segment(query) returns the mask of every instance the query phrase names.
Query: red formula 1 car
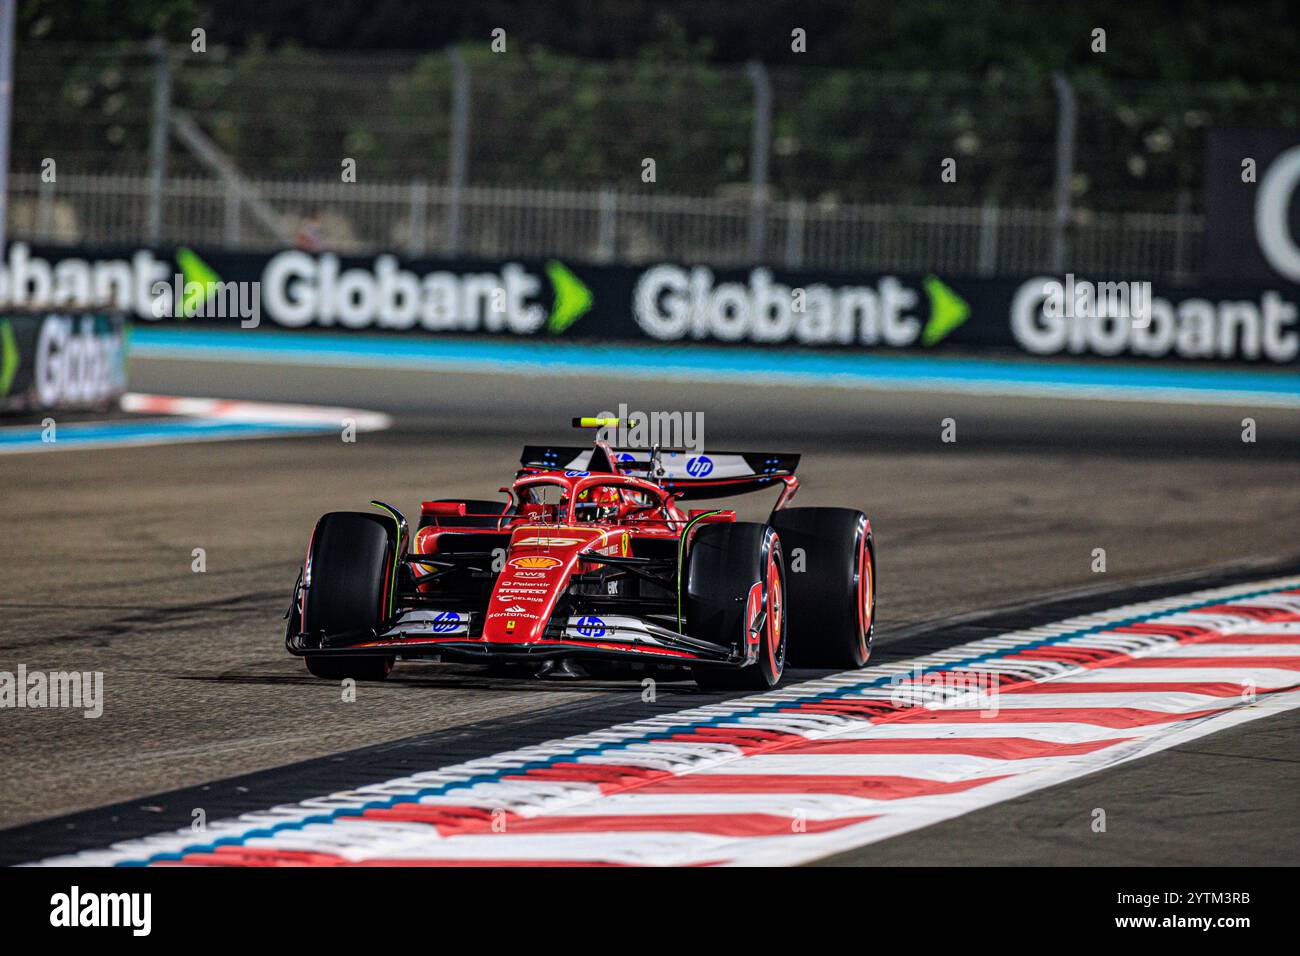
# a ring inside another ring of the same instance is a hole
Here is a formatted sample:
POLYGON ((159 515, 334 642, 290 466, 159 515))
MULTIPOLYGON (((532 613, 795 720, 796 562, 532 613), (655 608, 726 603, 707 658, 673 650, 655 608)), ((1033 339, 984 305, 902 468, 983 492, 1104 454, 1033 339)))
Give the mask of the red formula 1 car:
MULTIPOLYGON (((870 524, 862 512, 848 508, 787 508, 796 491, 798 455, 618 449, 598 439, 591 448, 526 446, 513 485, 501 488, 505 500, 437 500, 424 502, 415 535, 399 510, 376 500, 379 513, 334 512, 324 515, 315 526, 289 609, 286 645, 318 678, 384 679, 398 658, 524 665, 534 672, 598 676, 686 670, 705 688, 764 689, 779 683, 788 654, 793 664, 817 667, 861 667, 870 653, 875 617, 874 549, 870 524), (721 498, 764 489, 780 490, 767 522, 737 522, 734 510, 681 510, 680 502, 721 498)), ((575 426, 608 427, 613 419, 574 419, 575 426)))

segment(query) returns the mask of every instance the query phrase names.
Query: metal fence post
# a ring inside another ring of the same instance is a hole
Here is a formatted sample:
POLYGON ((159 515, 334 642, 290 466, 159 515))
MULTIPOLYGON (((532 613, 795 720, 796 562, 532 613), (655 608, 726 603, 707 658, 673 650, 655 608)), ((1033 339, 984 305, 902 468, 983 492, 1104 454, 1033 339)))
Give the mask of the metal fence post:
POLYGON ((53 239, 53 211, 55 196, 56 183, 43 181, 38 185, 36 224, 35 232, 37 237, 45 242, 53 239))
POLYGON ((616 217, 617 213, 617 192, 611 187, 606 187, 600 192, 596 258, 598 262, 606 263, 612 262, 616 255, 617 235, 616 217))
POLYGON ((1073 88, 1063 73, 1056 71, 1052 77, 1054 90, 1058 104, 1055 180, 1054 186, 1055 212, 1052 254, 1052 270, 1059 273, 1064 272, 1068 254, 1067 235, 1070 212, 1070 193, 1074 156, 1077 115, 1076 100, 1073 88))
POLYGON ((410 186, 409 211, 410 232, 408 242, 408 255, 412 258, 418 258, 424 255, 426 250, 428 196, 429 192, 426 181, 419 179, 413 179, 410 186))
POLYGON ((1191 193, 1186 189, 1181 189, 1178 194, 1176 206, 1175 233, 1175 240, 1172 271, 1177 281, 1184 281, 1190 271, 1186 263, 1187 253, 1186 231, 1191 209, 1191 193))
POLYGON ((225 246, 230 249, 238 248, 241 239, 242 225, 241 221, 243 196, 240 185, 236 182, 226 184, 224 196, 224 224, 223 233, 225 246))
POLYGON ((806 215, 806 202, 802 198, 786 202, 787 225, 784 256, 786 268, 797 269, 802 267, 803 263, 804 228, 806 215))
POLYGON ((446 252, 449 256, 457 254, 461 247, 462 215, 462 200, 467 176, 469 141, 470 81, 469 69, 459 48, 452 46, 448 54, 452 72, 452 106, 449 169, 449 198, 447 214, 446 252))
POLYGON ((161 241, 169 125, 169 116, 171 105, 171 69, 169 52, 165 39, 156 36, 150 43, 150 49, 154 56, 155 68, 154 94, 149 151, 149 192, 147 212, 146 238, 149 245, 158 245, 161 241))
POLYGON ((987 199, 982 206, 980 216, 980 231, 977 269, 980 276, 987 277, 992 276, 996 270, 997 251, 1000 210, 995 201, 987 199))
POLYGON ((0 0, 0 255, 4 255, 7 230, 7 215, 8 175, 10 152, 10 126, 11 122, 13 45, 15 40, 15 16, 17 0, 0 0))
POLYGON ((771 141, 772 91, 769 73, 761 62, 752 60, 747 66, 747 72, 754 89, 754 116, 752 128, 750 169, 751 177, 751 206, 749 226, 749 258, 751 262, 759 262, 763 257, 765 235, 768 179, 768 165, 771 141))
POLYGON ((227 201, 235 201, 237 206, 246 205, 258 224, 281 242, 288 244, 293 242, 294 232, 281 214, 262 198, 256 186, 243 176, 234 164, 202 131, 194 120, 183 110, 171 110, 171 125, 179 141, 233 194, 233 198, 228 194, 227 201))

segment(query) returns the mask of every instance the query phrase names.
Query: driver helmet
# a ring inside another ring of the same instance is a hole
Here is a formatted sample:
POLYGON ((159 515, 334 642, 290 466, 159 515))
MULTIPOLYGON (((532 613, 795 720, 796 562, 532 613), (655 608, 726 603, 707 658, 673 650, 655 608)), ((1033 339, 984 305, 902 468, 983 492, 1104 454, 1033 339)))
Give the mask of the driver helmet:
POLYGON ((581 519, 589 521, 608 521, 617 517, 622 500, 620 490, 616 487, 607 485, 591 489, 586 489, 579 493, 576 509, 581 519))

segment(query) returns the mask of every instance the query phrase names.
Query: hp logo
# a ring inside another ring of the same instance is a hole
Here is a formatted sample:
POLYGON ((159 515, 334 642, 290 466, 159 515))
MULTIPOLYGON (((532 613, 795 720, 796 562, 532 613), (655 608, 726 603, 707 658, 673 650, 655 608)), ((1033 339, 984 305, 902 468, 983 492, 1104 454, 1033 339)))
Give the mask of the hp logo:
POLYGON ((709 457, 702 455, 688 459, 686 467, 687 472, 691 477, 700 478, 708 476, 713 470, 714 464, 709 457))
POLYGON ((606 628, 605 624, 601 618, 594 616, 583 616, 579 620, 576 626, 577 632, 582 636, 590 638, 596 638, 603 637, 606 632, 606 628))
POLYGON ((432 630, 436 633, 446 633, 454 630, 461 624, 459 614, 455 612, 445 611, 437 615, 432 625, 432 630))

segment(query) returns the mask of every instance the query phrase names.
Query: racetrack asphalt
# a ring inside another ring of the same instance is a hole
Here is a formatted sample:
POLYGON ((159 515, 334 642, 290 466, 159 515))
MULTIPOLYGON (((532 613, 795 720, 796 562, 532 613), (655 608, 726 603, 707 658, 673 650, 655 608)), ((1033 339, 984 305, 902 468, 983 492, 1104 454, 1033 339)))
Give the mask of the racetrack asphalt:
MULTIPOLYGON (((724 448, 803 452, 799 503, 859 506, 872 518, 880 567, 880 648, 985 612, 1031 607, 1064 594, 1103 599, 1141 584, 1232 567, 1300 560, 1300 411, 827 389, 618 381, 608 378, 499 378, 495 376, 135 360, 132 388, 148 392, 333 404, 392 413, 396 427, 346 443, 334 436, 9 456, 0 460, 3 589, 0 670, 103 670, 106 704, 97 721, 66 710, 0 711, 0 827, 14 827, 119 803, 145 816, 176 810, 155 795, 312 760, 313 785, 348 786, 351 750, 441 734, 464 742, 465 754, 513 737, 559 737, 576 714, 597 722, 640 700, 638 684, 491 679, 476 671, 405 663, 386 685, 362 685, 357 702, 342 703, 337 685, 314 681, 283 649, 283 612, 313 522, 324 510, 361 509, 374 497, 415 512, 422 497, 490 496, 509 479, 524 441, 582 444, 568 418, 613 409, 703 411, 707 445, 724 448), (1243 417, 1256 420, 1257 442, 1241 441, 1243 417), (944 418, 955 420, 956 442, 941 441, 944 418), (192 571, 194 548, 204 548, 206 572, 192 571), (1098 548, 1105 550, 1106 571, 1093 571, 1098 548)), ((1295 723, 1290 715, 1269 719, 836 858, 856 863, 1295 862, 1297 843, 1295 723), (1088 840, 1087 811, 1102 804, 1144 834, 1140 839, 1088 840), (1073 814, 1085 821, 1078 837, 1067 833, 1073 814)), ((715 698, 686 683, 661 686, 660 705, 681 709, 715 698)))

